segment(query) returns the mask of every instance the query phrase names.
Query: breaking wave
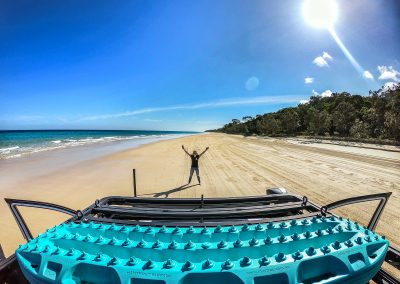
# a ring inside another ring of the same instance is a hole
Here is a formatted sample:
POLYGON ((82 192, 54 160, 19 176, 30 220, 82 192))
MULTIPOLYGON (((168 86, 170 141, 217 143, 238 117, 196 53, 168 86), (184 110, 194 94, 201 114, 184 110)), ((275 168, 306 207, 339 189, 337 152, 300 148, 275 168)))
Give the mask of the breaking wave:
POLYGON ((146 138, 164 138, 168 136, 176 136, 173 134, 161 134, 159 135, 144 135, 122 136, 116 136, 96 137, 91 137, 72 139, 71 138, 65 139, 60 139, 49 141, 44 141, 33 143, 26 145, 22 145, 8 146, 0 149, 0 159, 5 159, 16 158, 36 153, 60 149, 64 149, 74 147, 102 143, 122 141, 131 140, 140 140, 146 138))

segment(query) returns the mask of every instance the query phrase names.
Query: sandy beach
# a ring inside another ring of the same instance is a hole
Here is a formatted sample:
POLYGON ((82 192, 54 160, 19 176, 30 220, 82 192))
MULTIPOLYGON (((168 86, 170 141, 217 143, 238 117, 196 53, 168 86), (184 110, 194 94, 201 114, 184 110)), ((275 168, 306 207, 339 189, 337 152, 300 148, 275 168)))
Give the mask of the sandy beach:
MULTIPOLYGON (((137 175, 138 194, 149 197, 195 197, 236 196, 265 194, 265 189, 271 187, 285 187, 289 192, 306 196, 321 205, 344 198, 355 196, 389 191, 393 193, 376 231, 386 236, 394 245, 399 246, 400 221, 398 217, 400 210, 400 149, 393 147, 362 148, 357 145, 340 145, 295 139, 249 138, 220 134, 202 134, 170 140, 157 142, 95 158, 80 159, 75 163, 73 157, 66 152, 32 156, 26 159, 13 159, 0 161, 1 176, 0 183, 0 227, 0 242, 6 254, 11 254, 19 244, 24 242, 20 232, 3 198, 31 199, 56 203, 75 209, 82 209, 98 198, 110 195, 132 195, 132 169, 136 167, 137 175), (182 143, 190 150, 201 150, 210 145, 210 150, 200 159, 201 187, 192 181, 191 186, 183 186, 187 183, 190 160, 181 148, 182 143)), ((37 209, 21 209, 25 214, 28 224, 33 225, 33 233, 37 234, 65 219, 65 215, 37 209)), ((365 203, 339 212, 364 224, 374 210, 367 207, 373 203, 365 203)), ((87 148, 80 151, 91 151, 87 148)))

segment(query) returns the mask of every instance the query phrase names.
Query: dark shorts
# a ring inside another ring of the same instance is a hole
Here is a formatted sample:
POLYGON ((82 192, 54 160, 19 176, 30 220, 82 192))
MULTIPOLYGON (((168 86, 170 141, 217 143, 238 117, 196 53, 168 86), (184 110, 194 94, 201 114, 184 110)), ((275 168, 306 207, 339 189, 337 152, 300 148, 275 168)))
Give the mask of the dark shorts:
POLYGON ((199 167, 191 167, 190 172, 190 176, 192 176, 195 171, 196 173, 196 175, 199 176, 199 167))

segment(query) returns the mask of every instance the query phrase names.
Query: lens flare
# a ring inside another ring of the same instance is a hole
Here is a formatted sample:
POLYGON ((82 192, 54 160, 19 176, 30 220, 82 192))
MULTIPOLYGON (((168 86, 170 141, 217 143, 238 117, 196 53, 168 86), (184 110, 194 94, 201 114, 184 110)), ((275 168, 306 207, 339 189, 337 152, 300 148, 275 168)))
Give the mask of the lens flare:
POLYGON ((362 75, 366 72, 350 52, 339 37, 334 28, 334 25, 337 20, 338 16, 338 8, 337 4, 335 0, 304 0, 302 8, 302 11, 304 19, 308 24, 315 28, 322 28, 327 29, 339 47, 352 65, 360 75, 366 79, 371 79, 371 77, 367 77, 362 75))
POLYGON ((329 31, 331 35, 338 45, 344 54, 348 59, 355 69, 361 74, 365 71, 364 70, 361 66, 356 60, 350 52, 346 47, 338 36, 336 32, 332 27, 329 31))

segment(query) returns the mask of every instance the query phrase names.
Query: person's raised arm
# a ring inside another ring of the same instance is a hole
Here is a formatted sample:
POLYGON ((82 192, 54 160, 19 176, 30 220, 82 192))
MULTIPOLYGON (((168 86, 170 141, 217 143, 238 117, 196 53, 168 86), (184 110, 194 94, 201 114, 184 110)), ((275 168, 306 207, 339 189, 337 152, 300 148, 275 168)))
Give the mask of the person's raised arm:
POLYGON ((182 148, 186 154, 190 156, 190 155, 184 147, 184 145, 182 145, 182 148))
POLYGON ((208 146, 199 156, 202 156, 209 148, 208 146))

